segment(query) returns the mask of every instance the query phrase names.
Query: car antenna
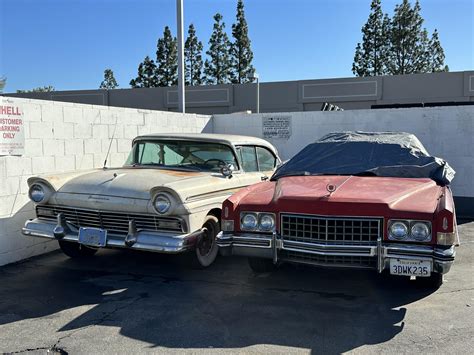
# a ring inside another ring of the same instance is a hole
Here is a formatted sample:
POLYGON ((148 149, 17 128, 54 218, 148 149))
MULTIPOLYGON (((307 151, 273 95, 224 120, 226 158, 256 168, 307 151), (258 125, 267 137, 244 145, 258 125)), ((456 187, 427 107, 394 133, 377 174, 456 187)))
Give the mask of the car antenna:
POLYGON ((108 158, 111 148, 112 143, 114 139, 116 131, 118 121, 118 117, 116 117, 116 122, 115 122, 113 134, 110 140, 108 149, 104 162, 103 168, 104 170, 108 168, 106 166, 108 158))

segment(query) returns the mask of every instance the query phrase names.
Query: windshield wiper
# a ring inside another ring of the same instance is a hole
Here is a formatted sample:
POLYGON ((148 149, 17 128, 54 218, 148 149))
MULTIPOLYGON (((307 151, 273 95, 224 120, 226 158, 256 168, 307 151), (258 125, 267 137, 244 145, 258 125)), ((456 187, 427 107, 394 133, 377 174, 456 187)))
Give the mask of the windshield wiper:
POLYGON ((354 176, 377 176, 377 174, 376 174, 372 171, 364 171, 360 172, 352 174, 354 176))

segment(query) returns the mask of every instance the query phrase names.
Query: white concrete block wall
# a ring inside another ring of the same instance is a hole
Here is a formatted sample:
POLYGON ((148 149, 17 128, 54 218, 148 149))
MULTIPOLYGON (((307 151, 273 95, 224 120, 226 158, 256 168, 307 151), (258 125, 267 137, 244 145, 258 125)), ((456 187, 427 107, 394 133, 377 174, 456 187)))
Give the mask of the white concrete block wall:
POLYGON ((472 182, 474 175, 474 106, 455 106, 453 107, 362 110, 324 112, 319 111, 267 114, 247 114, 213 115, 213 132, 218 133, 227 133, 258 136, 263 138, 262 121, 262 116, 290 116, 292 123, 292 136, 288 139, 269 139, 277 148, 284 160, 290 158, 308 144, 330 132, 355 130, 366 131, 403 131, 414 133, 422 142, 431 154, 446 159, 454 168, 457 174, 452 185, 455 196, 474 197, 474 186, 472 182))
POLYGON ((19 106, 25 125, 25 156, 0 156, 0 253, 0 266, 52 250, 57 247, 57 243, 21 235, 20 231, 26 219, 34 217, 33 204, 28 200, 26 179, 39 174, 55 173, 101 167, 114 132, 115 136, 108 161, 110 166, 121 166, 125 160, 131 147, 131 140, 139 134, 166 132, 194 132, 211 131, 211 116, 110 107, 25 99, 0 97, 2 104, 19 106))

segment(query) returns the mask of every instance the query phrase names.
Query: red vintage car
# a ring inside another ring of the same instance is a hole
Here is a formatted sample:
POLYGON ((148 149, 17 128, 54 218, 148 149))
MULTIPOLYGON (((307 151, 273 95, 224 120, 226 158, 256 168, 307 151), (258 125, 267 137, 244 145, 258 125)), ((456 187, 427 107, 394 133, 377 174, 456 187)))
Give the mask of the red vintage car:
POLYGON ((368 268, 381 273, 412 277, 433 287, 439 287, 443 281, 443 275, 449 271, 455 257, 455 247, 458 243, 454 202, 449 184, 454 176, 454 170, 442 159, 430 156, 418 139, 412 134, 387 132, 379 133, 357 132, 332 133, 306 147, 278 169, 271 179, 243 189, 226 200, 222 210, 222 231, 216 238, 222 255, 242 255, 248 257, 250 267, 256 272, 268 272, 281 262, 301 263, 327 267, 368 268))

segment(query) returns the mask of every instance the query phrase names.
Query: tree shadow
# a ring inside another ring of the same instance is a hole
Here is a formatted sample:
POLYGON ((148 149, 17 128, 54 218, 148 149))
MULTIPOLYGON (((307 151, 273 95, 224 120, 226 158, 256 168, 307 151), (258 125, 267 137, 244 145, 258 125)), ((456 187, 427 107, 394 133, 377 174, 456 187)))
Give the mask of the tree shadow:
POLYGON ((394 278, 389 280, 378 277, 374 271, 332 270, 284 265, 274 273, 256 276, 248 268, 245 258, 221 258, 210 270, 190 270, 178 262, 176 258, 159 256, 155 254, 114 251, 104 251, 86 263, 68 259, 57 253, 17 265, 0 269, 0 283, 9 285, 8 290, 1 288, 0 325, 22 319, 48 316, 63 310, 83 305, 96 305, 61 328, 53 330, 60 332, 96 325, 119 327, 121 335, 149 343, 151 348, 158 347, 186 349, 197 348, 225 348, 234 349, 263 344, 310 349, 314 352, 338 353, 355 349, 363 345, 381 343, 391 339, 403 330, 406 311, 405 305, 426 297, 431 292, 419 288, 412 282, 394 278))

